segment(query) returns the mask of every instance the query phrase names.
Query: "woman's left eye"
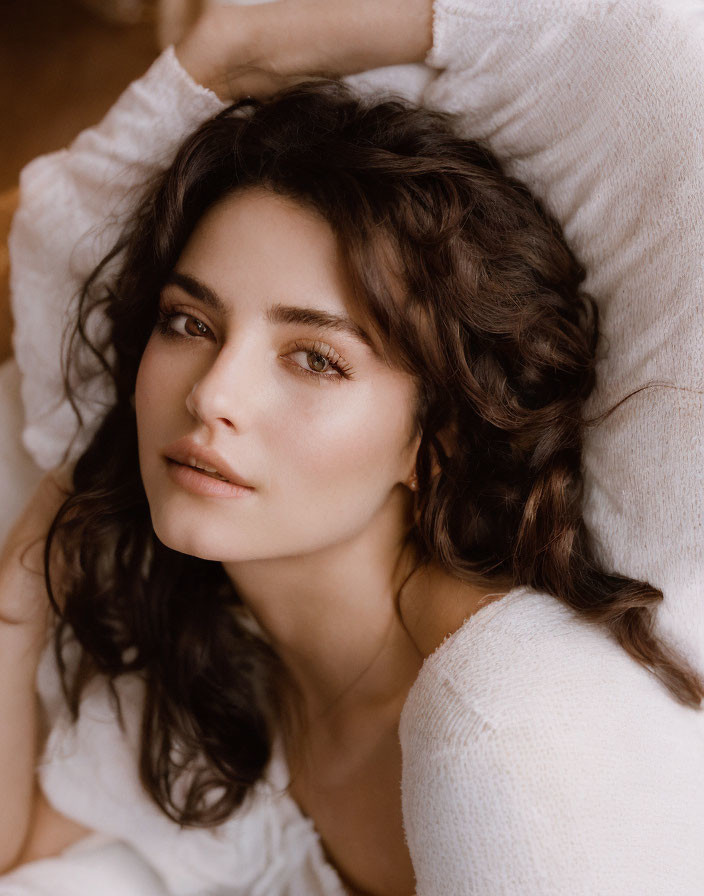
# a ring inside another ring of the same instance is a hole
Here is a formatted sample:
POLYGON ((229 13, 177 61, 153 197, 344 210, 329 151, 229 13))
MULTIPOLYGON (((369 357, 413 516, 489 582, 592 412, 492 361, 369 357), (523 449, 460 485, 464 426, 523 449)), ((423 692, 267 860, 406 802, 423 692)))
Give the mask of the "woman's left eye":
MULTIPOLYGON (((351 378, 351 369, 332 347, 320 342, 308 343, 296 342, 294 351, 288 354, 292 357, 298 355, 302 356, 302 363, 296 362, 297 371, 303 375, 315 377, 319 381, 338 381, 351 378)), ((167 338, 186 339, 198 339, 212 332, 199 318, 185 312, 169 311, 159 308, 158 313, 157 326, 161 335, 167 338), (173 327, 172 322, 177 318, 184 318, 186 322, 192 321, 196 332, 181 332, 173 327)))
POLYGON ((307 367, 300 365, 300 372, 304 375, 314 376, 319 380, 332 380, 339 381, 350 378, 351 373, 349 367, 339 355, 331 347, 317 341, 312 345, 296 343, 296 351, 292 352, 290 356, 301 355, 307 367), (329 373, 333 369, 336 373, 329 373))

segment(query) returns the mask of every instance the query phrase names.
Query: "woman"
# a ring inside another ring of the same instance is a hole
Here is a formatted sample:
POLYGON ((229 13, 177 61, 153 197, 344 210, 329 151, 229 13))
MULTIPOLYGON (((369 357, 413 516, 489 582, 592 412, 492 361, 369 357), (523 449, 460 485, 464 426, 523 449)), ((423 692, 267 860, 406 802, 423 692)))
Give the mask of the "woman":
MULTIPOLYGON (((285 755, 269 783, 285 783, 285 764, 293 773, 289 792, 320 833, 328 856, 312 860, 322 891, 413 892, 425 893, 516 892, 584 892, 686 892, 701 870, 677 826, 690 813, 686 836, 696 843, 701 770, 690 752, 702 736, 697 707, 702 683, 649 627, 649 605, 660 596, 649 584, 606 572, 593 556, 580 511, 580 407, 592 388, 595 326, 579 287, 583 275, 550 220, 520 186, 503 179, 492 158, 465 141, 437 140, 424 118, 386 106, 375 131, 371 114, 359 115, 355 160, 385 135, 397 150, 410 138, 412 161, 421 147, 434 159, 435 195, 417 160, 399 174, 368 153, 361 170, 376 188, 346 192, 347 204, 333 201, 310 173, 310 158, 336 163, 333 154, 312 156, 285 103, 310 109, 311 142, 322 140, 346 99, 306 85, 271 104, 205 125, 183 149, 155 202, 145 203, 133 228, 109 307, 118 399, 73 472, 78 523, 95 521, 95 552, 63 572, 67 595, 66 618, 105 672, 144 672, 147 702, 141 770, 151 794, 172 817, 193 824, 228 819, 233 836, 262 827, 263 795, 246 813, 230 814, 261 780, 272 732, 282 728, 285 755), (324 312, 353 319, 352 361, 322 341, 291 346, 286 361, 306 364, 312 395, 287 407, 270 376, 262 388, 248 366, 263 348, 269 297, 291 290, 297 297, 324 296, 324 312), (188 463, 216 436, 234 445, 249 432, 246 467, 221 451, 213 465, 249 480, 250 489, 214 506, 180 490, 193 474, 169 465, 168 456, 188 463), (115 435, 136 426, 146 503, 132 503, 140 485, 128 454, 111 451, 115 435), (118 546, 107 611, 92 609, 106 542, 118 546), (642 820, 651 801, 630 791, 646 776, 656 794, 678 805, 676 817, 642 820), (676 828, 679 865, 658 879, 647 862, 658 839, 673 849, 676 828), (157 571, 139 611, 134 578, 119 578, 144 563, 157 571), (645 767, 616 751, 635 735, 650 738, 645 767), (243 134, 236 192, 221 149, 243 134), (193 779, 180 780, 170 745, 183 747, 193 779), (317 382, 335 363, 357 386, 317 382), (269 170, 259 165, 278 124, 279 142, 269 170), (320 424, 356 422, 357 457, 346 430, 320 424), (638 838, 638 860, 624 863, 622 850, 638 838), (187 420, 198 446, 178 445, 187 420), (422 198, 427 216, 413 215, 409 194, 422 198), (566 820, 578 825, 579 844, 564 837, 566 820), (159 291, 161 329, 148 327, 159 291), (115 488, 110 501, 94 492, 107 479, 115 488), (401 773, 407 853, 397 798, 401 773), (333 487, 345 513, 328 514, 333 487), (420 302, 437 284, 445 302, 420 302), (597 717, 605 731, 584 744, 597 717), (158 536, 145 553, 147 522, 158 536), (602 811, 619 807, 612 828, 602 811), (265 527, 274 514, 278 543, 265 527), (299 178, 292 171, 301 140, 299 178), (242 321, 241 337, 227 321, 242 321), (577 755, 582 778, 569 766, 577 755), (130 600, 119 599, 128 580, 130 600)), ((159 815, 138 831, 133 818, 102 817, 68 806, 76 821, 132 839, 175 887, 184 870, 161 839, 161 857, 144 843, 159 815)), ((251 853, 232 868, 242 892, 254 892, 270 869, 253 869, 251 853)), ((196 74, 199 47, 215 45, 205 27, 181 48, 182 61, 196 74)), ((61 801, 61 763, 51 760, 41 782, 58 808, 61 801)), ((456 11, 435 4, 435 34, 446 35, 456 11)), ((395 48, 365 64, 417 60, 416 43, 404 55, 395 48)), ((124 678, 128 706, 139 707, 139 677, 124 678)), ((200 840, 203 876, 212 843, 200 840)), ((277 817, 293 808, 283 799, 277 817)))

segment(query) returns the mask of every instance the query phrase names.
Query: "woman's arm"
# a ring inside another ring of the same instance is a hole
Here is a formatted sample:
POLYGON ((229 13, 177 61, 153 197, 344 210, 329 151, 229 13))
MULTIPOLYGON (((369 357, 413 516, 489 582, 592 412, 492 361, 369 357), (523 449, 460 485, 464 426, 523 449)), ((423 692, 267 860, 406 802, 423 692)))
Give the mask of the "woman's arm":
MULTIPOLYGON (((49 526, 70 489, 66 470, 57 470, 43 477, 29 502, 9 533, 0 553, 0 791, 2 795, 2 809, 0 813, 0 875, 23 861, 54 854, 89 832, 58 815, 41 799, 36 780, 35 769, 40 737, 39 715, 35 687, 37 667, 47 639, 50 610, 43 571, 43 549, 49 526)), ((54 551, 51 558, 52 582, 56 599, 61 601, 61 566, 54 551)))
MULTIPOLYGON (((34 681, 42 644, 41 633, 32 628, 9 625, 0 619, 0 780, 3 796, 0 818, 0 874, 10 870, 17 862, 28 834, 36 797, 34 774, 38 743, 38 709, 34 686, 34 681)), ((14 580, 0 573, 0 611, 3 593, 16 586, 14 580)))
POLYGON ((344 0, 281 0, 247 7, 211 5, 175 49, 180 62, 195 80, 211 89, 225 100, 247 93, 258 96, 268 93, 274 80, 302 78, 318 75, 341 77, 378 68, 423 62, 432 44, 432 0, 358 0, 354 4, 344 0))
POLYGON ((59 812, 49 803, 37 783, 33 803, 33 812, 30 820, 28 834, 22 849, 12 870, 27 863, 60 855, 64 850, 82 840, 92 833, 91 829, 82 825, 59 812))

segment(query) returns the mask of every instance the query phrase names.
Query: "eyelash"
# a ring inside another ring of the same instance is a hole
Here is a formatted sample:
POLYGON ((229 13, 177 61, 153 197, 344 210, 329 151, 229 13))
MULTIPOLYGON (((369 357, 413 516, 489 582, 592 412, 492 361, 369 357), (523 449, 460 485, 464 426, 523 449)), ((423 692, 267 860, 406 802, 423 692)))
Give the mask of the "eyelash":
MULTIPOLYGON (((336 372, 335 376, 324 372, 309 371, 297 364, 295 369, 303 375, 313 377, 319 382, 324 380, 337 382, 351 378, 351 369, 331 347, 319 341, 313 343, 296 341, 293 348, 297 351, 303 351, 324 358, 336 372)), ((193 319, 206 326, 200 319, 186 312, 169 311, 159 308, 158 313, 157 326, 160 334, 168 339, 195 339, 199 337, 179 333, 170 326, 171 320, 176 317, 183 317, 193 319)))

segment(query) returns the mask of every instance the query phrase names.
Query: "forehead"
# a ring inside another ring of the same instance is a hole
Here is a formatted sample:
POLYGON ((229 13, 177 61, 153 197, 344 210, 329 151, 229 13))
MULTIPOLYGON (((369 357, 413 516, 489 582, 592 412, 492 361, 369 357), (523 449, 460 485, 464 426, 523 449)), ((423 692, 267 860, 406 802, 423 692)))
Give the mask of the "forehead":
POLYGON ((305 290, 320 290, 330 301, 337 300, 338 305, 351 298, 342 252, 333 229, 320 213, 289 198, 259 186, 239 191, 220 200, 206 212, 197 225, 182 255, 182 259, 197 263, 212 265, 211 276, 229 282, 265 287, 269 281, 279 283, 288 281, 292 290, 299 282, 305 290))
POLYGON ((339 242, 332 228, 319 212, 292 199, 257 186, 240 191, 219 201, 200 220, 166 283, 178 286, 227 319, 246 303, 261 310, 266 306, 266 319, 272 323, 307 323, 343 332, 363 342, 377 355, 379 347, 369 323, 363 324, 339 242))

